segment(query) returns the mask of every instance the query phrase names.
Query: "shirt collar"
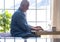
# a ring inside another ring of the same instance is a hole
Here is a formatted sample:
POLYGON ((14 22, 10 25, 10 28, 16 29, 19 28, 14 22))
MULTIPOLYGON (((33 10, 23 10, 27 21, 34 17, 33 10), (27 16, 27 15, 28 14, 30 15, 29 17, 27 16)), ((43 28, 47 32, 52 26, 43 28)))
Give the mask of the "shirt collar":
POLYGON ((26 16, 24 12, 23 12, 21 8, 18 9, 19 12, 22 12, 23 15, 26 16))

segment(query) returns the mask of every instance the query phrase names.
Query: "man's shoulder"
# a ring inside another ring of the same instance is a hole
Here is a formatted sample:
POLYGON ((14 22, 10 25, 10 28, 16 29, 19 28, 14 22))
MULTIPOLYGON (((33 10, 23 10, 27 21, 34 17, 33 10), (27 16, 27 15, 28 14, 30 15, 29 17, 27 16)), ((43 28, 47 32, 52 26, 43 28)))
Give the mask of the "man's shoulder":
POLYGON ((14 14, 21 14, 22 12, 18 10, 17 11, 16 10, 14 14))
POLYGON ((17 10, 18 11, 15 11, 13 15, 15 16, 20 15, 18 16, 22 15, 22 12, 17 10))

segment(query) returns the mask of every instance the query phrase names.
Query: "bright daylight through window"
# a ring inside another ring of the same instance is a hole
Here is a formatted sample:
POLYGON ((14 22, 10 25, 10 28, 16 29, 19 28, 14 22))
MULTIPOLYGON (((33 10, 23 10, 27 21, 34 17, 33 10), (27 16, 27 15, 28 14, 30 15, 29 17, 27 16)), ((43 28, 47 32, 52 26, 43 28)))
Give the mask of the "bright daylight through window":
MULTIPOLYGON (((29 25, 36 26, 41 26, 43 29, 48 31, 49 29, 51 32, 51 17, 49 16, 51 16, 50 12, 51 8, 51 1, 53 0, 27 0, 31 3, 30 4, 29 8, 26 13, 27 15, 26 14, 27 17, 26 18, 28 22, 29 25)), ((22 0, 0 0, 0 15, 6 13, 6 14, 10 14, 10 15, 6 16, 3 18, 5 19, 5 17, 8 17, 9 16, 10 18, 6 18, 6 20, 8 21, 2 22, 3 20, 1 15, 0 17, 0 21, 1 19, 0 23, 1 21, 0 26, 0 32, 11 32, 9 31, 10 29, 10 25, 9 27, 11 18, 11 15, 14 15, 13 14, 19 7, 22 0), (5 26, 7 28, 4 28, 3 23, 5 26), (6 24, 4 24, 4 23, 5 23, 6 24)), ((46 41, 42 41, 40 38, 41 42, 45 42, 46 41)), ((33 42, 35 42, 34 40, 33 42)), ((44 40, 44 39, 43 38, 43 40, 44 40)), ((16 41, 17 41, 17 40, 16 39, 16 41)), ((38 42, 38 41, 37 40, 37 42, 38 42)))

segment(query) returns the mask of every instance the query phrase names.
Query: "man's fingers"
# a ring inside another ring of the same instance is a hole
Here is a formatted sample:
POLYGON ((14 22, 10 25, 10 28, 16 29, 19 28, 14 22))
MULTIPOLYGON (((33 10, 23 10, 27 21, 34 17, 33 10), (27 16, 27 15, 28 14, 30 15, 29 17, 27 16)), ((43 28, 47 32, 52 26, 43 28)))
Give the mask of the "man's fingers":
POLYGON ((41 26, 37 26, 34 28, 43 28, 41 26))
POLYGON ((37 27, 33 27, 38 29, 40 30, 43 30, 41 26, 35 26, 37 27))

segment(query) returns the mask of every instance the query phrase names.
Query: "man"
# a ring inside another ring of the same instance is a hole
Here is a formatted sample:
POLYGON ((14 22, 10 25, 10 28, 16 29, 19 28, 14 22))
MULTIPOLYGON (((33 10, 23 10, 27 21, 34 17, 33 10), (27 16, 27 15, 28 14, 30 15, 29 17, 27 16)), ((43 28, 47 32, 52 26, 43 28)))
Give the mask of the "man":
POLYGON ((20 5, 19 9, 13 14, 11 22, 11 35, 14 37, 21 37, 25 38, 30 37, 36 37, 38 36, 31 32, 31 30, 33 30, 37 31, 43 28, 39 28, 39 26, 35 27, 29 26, 26 20, 26 17, 24 12, 26 12, 28 10, 29 6, 29 2, 26 0, 25 1, 23 0, 20 5))

